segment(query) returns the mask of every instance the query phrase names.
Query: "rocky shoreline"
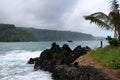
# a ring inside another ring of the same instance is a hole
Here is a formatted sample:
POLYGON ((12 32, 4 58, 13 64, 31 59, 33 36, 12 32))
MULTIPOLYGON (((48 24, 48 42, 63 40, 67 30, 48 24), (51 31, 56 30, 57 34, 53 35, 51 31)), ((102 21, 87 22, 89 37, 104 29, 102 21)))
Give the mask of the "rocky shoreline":
POLYGON ((83 66, 78 64, 77 62, 73 63, 77 58, 81 56, 86 54, 90 49, 90 48, 86 46, 87 47, 81 47, 80 45, 75 48, 76 49, 71 50, 69 46, 66 44, 65 44, 61 47, 55 43, 53 43, 50 49, 47 49, 43 51, 39 57, 35 58, 29 58, 31 59, 27 62, 30 64, 34 64, 34 69, 37 70, 42 69, 40 70, 48 71, 52 73, 52 76, 54 80, 114 80, 108 76, 99 69, 94 68, 90 66, 83 66))

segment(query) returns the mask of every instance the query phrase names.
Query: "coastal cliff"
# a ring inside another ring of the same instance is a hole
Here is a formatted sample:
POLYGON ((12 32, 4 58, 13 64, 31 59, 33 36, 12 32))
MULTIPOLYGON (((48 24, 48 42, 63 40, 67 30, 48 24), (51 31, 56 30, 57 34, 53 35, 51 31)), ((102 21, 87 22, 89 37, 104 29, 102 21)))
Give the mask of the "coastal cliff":
POLYGON ((15 42, 28 41, 35 41, 36 40, 32 33, 27 32, 21 29, 16 28, 15 25, 9 24, 0 24, 0 42, 15 42))

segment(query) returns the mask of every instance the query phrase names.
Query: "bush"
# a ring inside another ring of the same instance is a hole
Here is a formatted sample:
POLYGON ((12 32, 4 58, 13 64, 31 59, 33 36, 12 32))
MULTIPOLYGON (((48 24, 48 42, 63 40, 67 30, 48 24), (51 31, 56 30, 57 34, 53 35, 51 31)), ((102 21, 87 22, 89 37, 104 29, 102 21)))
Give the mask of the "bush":
POLYGON ((120 69, 120 63, 112 63, 111 65, 110 63, 110 68, 115 69, 120 69))
POLYGON ((120 41, 116 38, 111 38, 111 36, 109 36, 105 39, 109 41, 107 42, 111 45, 109 46, 120 46, 120 41))

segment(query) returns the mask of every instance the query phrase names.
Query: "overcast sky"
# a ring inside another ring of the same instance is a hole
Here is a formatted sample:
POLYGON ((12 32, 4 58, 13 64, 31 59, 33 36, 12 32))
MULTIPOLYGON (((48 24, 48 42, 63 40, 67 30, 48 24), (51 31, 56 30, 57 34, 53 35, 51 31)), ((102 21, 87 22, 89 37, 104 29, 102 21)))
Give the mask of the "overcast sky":
POLYGON ((95 12, 103 12, 107 14, 110 8, 110 1, 112 0, 0 0, 0 23, 6 23, 15 24, 16 26, 23 27, 31 27, 43 29, 60 30, 75 31, 79 32, 88 33, 97 36, 102 36, 113 35, 113 33, 114 32, 110 31, 103 30, 99 28, 95 25, 94 24, 90 24, 89 21, 85 21, 83 17, 83 16, 88 15, 95 12))

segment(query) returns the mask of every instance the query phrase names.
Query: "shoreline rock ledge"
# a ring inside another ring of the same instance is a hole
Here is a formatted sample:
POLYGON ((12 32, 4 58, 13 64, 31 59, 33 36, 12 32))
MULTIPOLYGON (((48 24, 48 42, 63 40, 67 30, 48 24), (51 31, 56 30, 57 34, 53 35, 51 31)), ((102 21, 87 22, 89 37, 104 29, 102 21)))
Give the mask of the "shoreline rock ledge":
POLYGON ((37 70, 42 69, 40 70, 48 71, 52 73, 53 80, 114 80, 112 79, 107 75, 105 73, 101 72, 101 70, 94 68, 90 66, 83 66, 79 65, 76 61, 74 64, 74 61, 79 57, 87 53, 90 49, 89 47, 81 47, 80 45, 75 48, 76 49, 71 50, 69 46, 66 44, 65 44, 61 47, 55 43, 53 43, 50 49, 47 49, 43 51, 39 57, 35 58, 29 58, 31 59, 27 62, 30 64, 34 64, 34 69, 37 70))

